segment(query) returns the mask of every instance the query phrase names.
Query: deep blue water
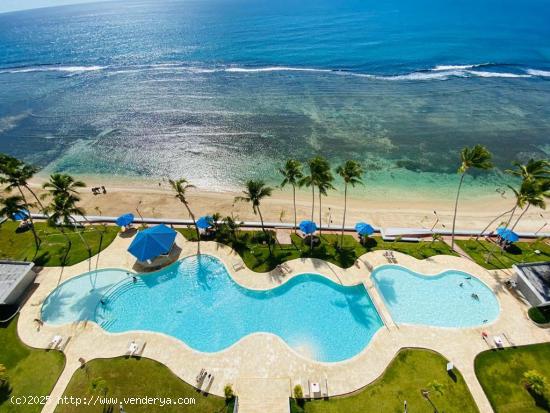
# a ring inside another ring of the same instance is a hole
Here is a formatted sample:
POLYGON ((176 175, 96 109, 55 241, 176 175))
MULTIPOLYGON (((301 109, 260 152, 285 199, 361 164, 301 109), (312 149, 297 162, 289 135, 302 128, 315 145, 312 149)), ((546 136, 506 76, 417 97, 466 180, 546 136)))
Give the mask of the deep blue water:
MULTIPOLYGON (((457 151, 465 145, 484 143, 494 152, 497 165, 503 169, 513 159, 548 156, 550 149, 550 2, 538 0, 516 1, 472 0, 458 1, 325 1, 204 0, 200 1, 121 1, 0 14, 0 150, 25 158, 47 169, 87 175, 99 174, 148 177, 185 176, 201 185, 225 186, 256 176, 274 179, 278 165, 290 156, 303 159, 321 152, 335 163, 348 158, 362 159, 367 164, 372 185, 443 187, 456 181, 457 151)), ((479 187, 503 185, 504 179, 499 172, 477 180, 479 187)))

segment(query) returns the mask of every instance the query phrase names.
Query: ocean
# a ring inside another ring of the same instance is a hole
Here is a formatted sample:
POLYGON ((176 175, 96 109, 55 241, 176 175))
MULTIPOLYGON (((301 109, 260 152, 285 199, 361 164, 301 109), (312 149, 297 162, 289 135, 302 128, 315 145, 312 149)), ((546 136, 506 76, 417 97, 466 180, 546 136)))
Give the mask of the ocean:
POLYGON ((198 186, 215 190, 234 189, 247 179, 261 178, 273 184, 280 182, 277 171, 288 157, 304 160, 321 153, 335 166, 346 159, 361 160, 367 169, 365 190, 391 187, 397 191, 427 191, 435 197, 451 197, 456 187, 460 148, 480 143, 491 149, 497 169, 490 173, 475 173, 469 180, 469 194, 493 192, 511 182, 503 172, 513 160, 547 157, 550 151, 550 3, 545 0, 382 1, 320 0, 313 1, 219 0, 165 0, 157 1, 116 1, 0 14, 0 150, 43 167, 42 175, 58 170, 77 175, 135 179, 186 178, 198 186))

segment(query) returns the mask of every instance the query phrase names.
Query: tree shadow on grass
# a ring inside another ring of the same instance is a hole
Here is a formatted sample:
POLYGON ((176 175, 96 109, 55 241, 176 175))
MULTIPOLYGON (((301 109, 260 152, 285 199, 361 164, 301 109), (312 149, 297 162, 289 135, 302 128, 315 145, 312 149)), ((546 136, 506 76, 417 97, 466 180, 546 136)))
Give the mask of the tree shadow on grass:
POLYGON ((11 386, 7 382, 0 385, 0 405, 1 405, 6 401, 8 400, 12 390, 11 386))
POLYGON ((529 390, 527 390, 535 402, 536 406, 542 409, 547 412, 550 412, 550 405, 549 401, 545 395, 542 395, 536 394, 529 390))

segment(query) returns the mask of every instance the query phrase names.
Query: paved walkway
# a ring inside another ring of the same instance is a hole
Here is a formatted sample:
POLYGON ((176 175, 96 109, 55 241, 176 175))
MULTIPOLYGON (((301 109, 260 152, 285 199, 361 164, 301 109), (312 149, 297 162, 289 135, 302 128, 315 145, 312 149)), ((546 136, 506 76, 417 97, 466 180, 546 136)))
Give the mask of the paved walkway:
MULTIPOLYGON (((64 350, 67 357, 67 365, 54 390, 55 395, 61 395, 76 367, 79 357, 89 360, 124 355, 131 340, 147 343, 143 356, 154 359, 168 366, 174 373, 187 382, 193 384, 198 373, 204 367, 215 376, 207 391, 222 396, 225 384, 232 383, 238 387, 237 393, 240 397, 241 413, 257 412, 256 407, 265 402, 267 383, 273 383, 273 398, 261 412, 281 412, 278 406, 287 405, 292 387, 299 382, 305 388, 305 383, 324 380, 327 394, 331 396, 349 393, 367 385, 380 376, 399 350, 404 347, 417 347, 435 350, 454 363, 461 372, 481 412, 492 412, 491 407, 475 376, 473 361, 478 353, 489 348, 480 335, 484 331, 491 335, 504 333, 517 345, 550 341, 550 331, 536 328, 528 319, 526 313, 527 306, 510 293, 503 285, 510 273, 505 271, 487 271, 469 260, 460 257, 438 256, 420 261, 406 255, 394 253, 399 264, 425 274, 435 274, 451 268, 471 273, 487 284, 495 293, 500 303, 501 313, 497 321, 479 328, 455 329, 394 324, 370 278, 373 269, 388 262, 380 250, 361 256, 353 267, 345 270, 324 261, 313 259, 298 259, 287 263, 285 272, 255 273, 243 266, 242 260, 231 248, 212 242, 201 242, 201 252, 219 257, 225 264, 236 282, 250 289, 271 289, 304 272, 320 273, 335 282, 345 285, 364 284, 388 326, 378 331, 369 345, 358 355, 342 362, 324 363, 314 361, 305 354, 299 354, 275 335, 263 333, 249 335, 225 350, 215 353, 197 352, 173 337, 149 332, 108 333, 93 322, 79 322, 61 326, 45 325, 38 331, 33 320, 40 317, 40 310, 45 297, 62 282, 89 270, 89 262, 83 262, 71 267, 44 269, 37 278, 38 287, 21 311, 18 326, 19 335, 24 342, 34 347, 46 348, 53 335, 58 334, 72 338, 64 350), (289 387, 280 385, 281 381, 289 382, 289 387), (242 384, 246 381, 250 386, 245 388, 242 384)), ((125 251, 132 239, 119 236, 99 257, 98 268, 120 268, 132 270, 136 260, 125 251)), ((197 244, 185 241, 179 234, 176 241, 181 250, 180 257, 196 254, 197 244)), ((46 405, 43 412, 53 412, 54 405, 46 405)), ((92 268, 97 263, 94 256, 92 268)))

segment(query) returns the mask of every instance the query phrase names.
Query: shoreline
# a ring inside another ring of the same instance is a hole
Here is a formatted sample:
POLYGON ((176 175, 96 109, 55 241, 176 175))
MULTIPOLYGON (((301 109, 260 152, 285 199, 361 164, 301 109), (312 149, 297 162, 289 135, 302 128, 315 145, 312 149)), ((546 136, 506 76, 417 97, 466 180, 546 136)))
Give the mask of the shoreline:
MULTIPOLYGON (((366 187, 349 190, 347 203, 346 226, 351 226, 361 220, 378 227, 414 227, 430 229, 434 226, 439 229, 451 229, 455 199, 446 199, 412 190, 388 191, 384 194, 366 187)), ((144 179, 109 179, 105 177, 94 177, 74 176, 90 185, 80 191, 81 201, 79 205, 90 215, 103 215, 116 216, 130 212, 135 214, 138 207, 141 215, 153 218, 189 218, 185 208, 174 196, 168 183, 144 179), (91 186, 106 186, 107 194, 92 195, 91 186)), ((232 214, 241 221, 258 221, 258 216, 254 215, 250 204, 233 200, 242 193, 233 190, 221 191, 209 191, 202 188, 188 190, 188 198, 191 209, 197 217, 218 212, 224 217, 232 214)), ((483 228, 495 217, 513 206, 514 201, 495 193, 487 193, 483 196, 461 198, 456 224, 457 228, 477 230, 483 228)), ((261 209, 264 220, 272 222, 294 222, 294 215, 292 190, 275 188, 272 196, 262 202, 261 209)), ((340 191, 331 191, 327 197, 323 197, 322 209, 323 225, 331 224, 336 231, 342 224, 344 197, 340 191)), ((536 231, 545 223, 548 216, 546 212, 531 207, 517 227, 517 231, 536 231)), ((297 220, 311 219, 311 191, 302 189, 296 192, 297 220)), ((31 181, 30 186, 39 191, 45 179, 39 176, 31 181)), ((319 222, 318 197, 316 192, 314 222, 319 222)), ((498 226, 498 221, 492 227, 498 226)))

